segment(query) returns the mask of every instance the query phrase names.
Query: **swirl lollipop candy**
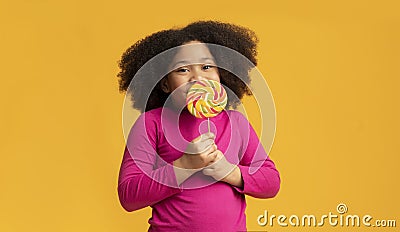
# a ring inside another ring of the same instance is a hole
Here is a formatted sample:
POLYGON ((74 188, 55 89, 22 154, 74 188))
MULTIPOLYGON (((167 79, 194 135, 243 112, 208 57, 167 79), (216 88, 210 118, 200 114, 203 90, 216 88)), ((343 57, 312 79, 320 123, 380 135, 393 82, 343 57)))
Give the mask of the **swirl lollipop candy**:
POLYGON ((222 112, 227 104, 227 94, 225 90, 219 82, 212 80, 202 80, 195 83, 188 91, 186 100, 187 108, 191 114, 198 118, 208 118, 208 129, 210 133, 210 125, 209 118, 217 115, 222 112))

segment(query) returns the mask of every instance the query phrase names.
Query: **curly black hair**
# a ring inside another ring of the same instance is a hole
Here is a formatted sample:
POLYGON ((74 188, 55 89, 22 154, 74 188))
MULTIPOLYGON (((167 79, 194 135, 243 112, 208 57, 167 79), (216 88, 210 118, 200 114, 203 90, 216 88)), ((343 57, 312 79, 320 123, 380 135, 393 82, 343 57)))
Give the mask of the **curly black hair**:
MULTIPOLYGON (((162 90, 157 72, 155 67, 145 68, 152 71, 145 73, 146 78, 138 78, 137 75, 143 65, 145 65, 150 59, 167 50, 184 44, 191 41, 199 41, 208 44, 214 44, 223 46, 234 50, 240 53, 248 59, 254 66, 257 65, 257 47, 258 39, 253 31, 247 28, 233 24, 214 21, 198 21, 190 24, 185 27, 181 28, 165 30, 157 32, 138 41, 126 50, 123 54, 119 63, 120 71, 117 76, 119 77, 119 89, 121 93, 127 91, 130 93, 134 108, 144 112, 163 106, 169 95, 162 90)), ((228 94, 228 107, 236 108, 240 101, 244 95, 251 95, 251 92, 247 85, 250 84, 249 70, 253 67, 247 63, 234 61, 229 59, 220 60, 216 59, 216 63, 220 67, 219 62, 224 62, 224 66, 229 68, 233 73, 218 67, 221 84, 226 86, 233 92, 228 94), (233 72, 242 78, 240 80, 233 72), (233 94, 238 97, 229 96, 233 94)), ((210 49, 211 54, 215 57, 222 59, 223 56, 214 54, 210 49)))

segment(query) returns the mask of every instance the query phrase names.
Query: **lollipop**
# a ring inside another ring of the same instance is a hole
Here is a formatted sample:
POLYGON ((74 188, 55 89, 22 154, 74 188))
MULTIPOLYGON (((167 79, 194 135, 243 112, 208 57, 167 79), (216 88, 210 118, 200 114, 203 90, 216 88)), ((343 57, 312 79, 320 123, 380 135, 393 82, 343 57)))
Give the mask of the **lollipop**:
POLYGON ((195 83, 189 90, 187 94, 186 104, 188 109, 191 114, 198 118, 208 118, 208 129, 210 132, 209 118, 218 115, 225 107, 227 103, 227 95, 225 90, 219 82, 212 80, 203 80, 195 83))

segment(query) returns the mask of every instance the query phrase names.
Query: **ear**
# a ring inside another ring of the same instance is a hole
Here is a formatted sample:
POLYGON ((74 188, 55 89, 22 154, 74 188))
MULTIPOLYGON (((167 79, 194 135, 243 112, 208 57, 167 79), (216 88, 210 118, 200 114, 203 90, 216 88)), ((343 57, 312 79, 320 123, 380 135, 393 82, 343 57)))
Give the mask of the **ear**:
POLYGON ((170 93, 170 89, 166 78, 163 78, 160 82, 161 89, 166 93, 170 93))

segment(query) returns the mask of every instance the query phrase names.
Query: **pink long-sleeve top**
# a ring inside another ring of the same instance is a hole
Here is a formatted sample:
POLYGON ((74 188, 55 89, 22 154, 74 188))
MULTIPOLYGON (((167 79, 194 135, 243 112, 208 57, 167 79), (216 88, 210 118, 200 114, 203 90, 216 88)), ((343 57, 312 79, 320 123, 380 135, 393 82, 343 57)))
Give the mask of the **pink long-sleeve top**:
POLYGON ((141 114, 134 124, 129 134, 120 170, 118 188, 119 199, 124 209, 128 211, 134 211, 148 206, 152 207, 152 216, 149 220, 149 231, 205 231, 209 232, 234 231, 246 231, 246 220, 245 211, 246 205, 245 194, 258 198, 270 198, 276 195, 280 187, 280 179, 279 174, 274 164, 267 155, 254 130, 245 117, 239 112, 230 110, 224 111, 215 117, 210 118, 211 130, 216 136, 214 141, 230 163, 236 164, 241 172, 244 186, 239 188, 221 181, 217 182, 211 176, 206 176, 200 171, 193 175, 180 185, 178 186, 172 162, 182 156, 186 145, 195 138, 208 131, 207 120, 196 118, 186 111, 182 111, 179 115, 168 108, 158 108, 141 114))

